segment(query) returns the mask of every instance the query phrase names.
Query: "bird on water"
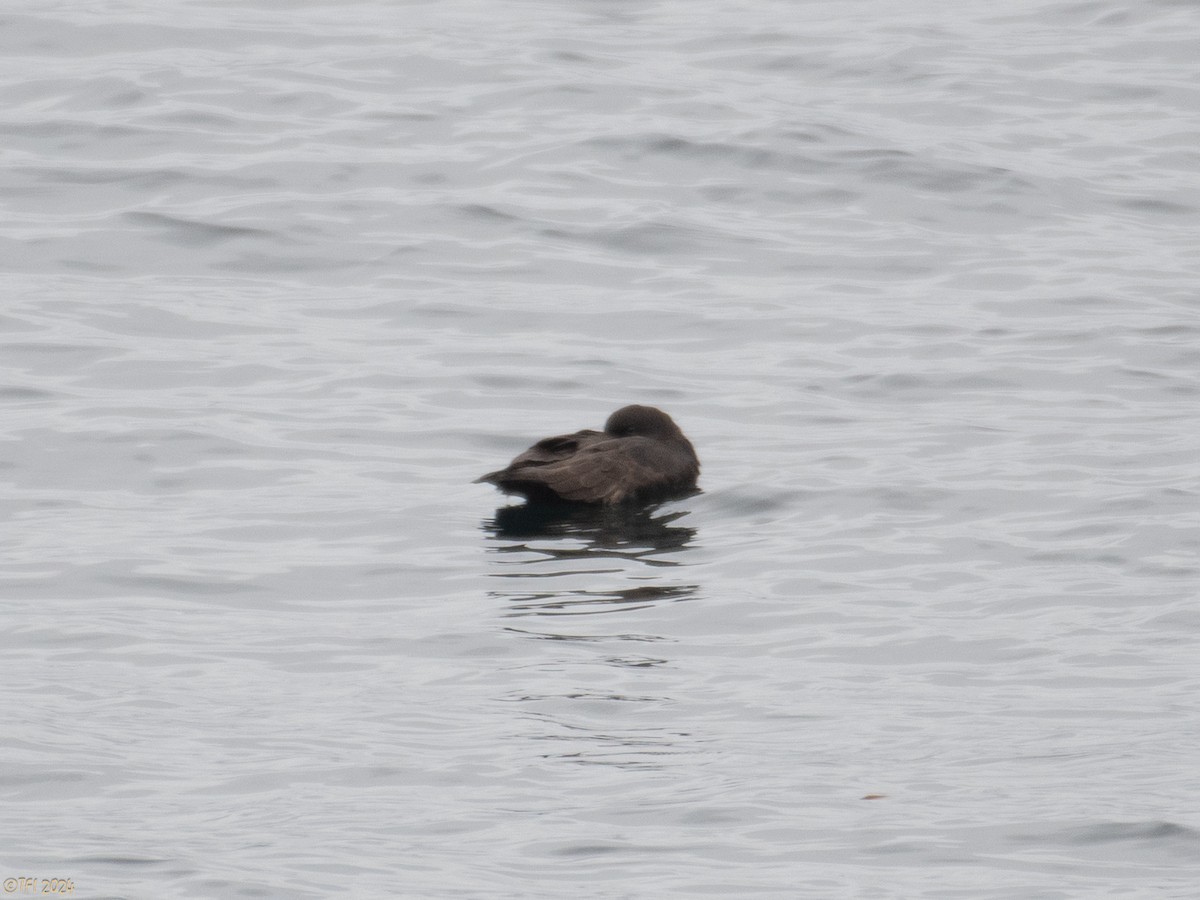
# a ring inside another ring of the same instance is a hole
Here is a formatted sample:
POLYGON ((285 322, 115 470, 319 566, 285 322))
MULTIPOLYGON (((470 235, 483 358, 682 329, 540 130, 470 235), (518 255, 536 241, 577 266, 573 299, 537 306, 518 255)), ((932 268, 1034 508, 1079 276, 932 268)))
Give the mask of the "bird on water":
POLYGON ((516 457, 507 467, 476 479, 476 483, 491 483, 506 493, 521 495, 532 502, 566 502, 607 505, 656 501, 695 491, 700 466, 692 444, 668 415, 654 407, 631 405, 619 409, 608 418, 603 431, 584 429, 576 433, 544 438, 516 457))

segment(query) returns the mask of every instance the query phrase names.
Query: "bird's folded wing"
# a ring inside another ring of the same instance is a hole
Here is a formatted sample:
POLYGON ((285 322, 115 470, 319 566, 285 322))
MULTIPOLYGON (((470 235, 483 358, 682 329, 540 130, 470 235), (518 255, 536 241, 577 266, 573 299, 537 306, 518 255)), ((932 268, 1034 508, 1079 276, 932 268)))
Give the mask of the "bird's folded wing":
POLYGON ((649 441, 624 439, 603 441, 584 448, 567 458, 522 471, 521 478, 540 481, 565 500, 592 503, 618 503, 654 485, 660 476, 651 465, 654 449, 649 441))

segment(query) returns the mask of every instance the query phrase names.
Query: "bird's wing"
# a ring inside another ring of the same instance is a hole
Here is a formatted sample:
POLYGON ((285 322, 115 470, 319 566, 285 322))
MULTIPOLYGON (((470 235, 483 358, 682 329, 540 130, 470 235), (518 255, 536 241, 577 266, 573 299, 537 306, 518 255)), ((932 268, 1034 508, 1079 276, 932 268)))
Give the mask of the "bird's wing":
POLYGON ((565 500, 590 503, 618 503, 662 482, 662 469, 654 464, 661 463, 660 452, 656 442, 638 438, 600 440, 582 447, 565 458, 520 472, 520 478, 541 483, 565 500))
MULTIPOLYGON (((541 440, 517 456, 503 469, 481 476, 476 482, 487 482, 499 485, 503 482, 531 480, 526 476, 537 469, 569 458, 578 451, 580 447, 604 438, 603 433, 591 430, 583 430, 575 433, 550 437, 541 440)), ((540 479, 534 478, 533 480, 540 483, 540 479)))

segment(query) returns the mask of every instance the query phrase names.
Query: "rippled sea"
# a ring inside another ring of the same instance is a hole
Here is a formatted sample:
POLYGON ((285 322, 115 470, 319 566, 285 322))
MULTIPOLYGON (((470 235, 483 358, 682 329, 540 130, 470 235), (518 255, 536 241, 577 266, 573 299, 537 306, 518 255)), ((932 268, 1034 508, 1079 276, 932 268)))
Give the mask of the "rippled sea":
POLYGON ((69 883, 82 898, 969 898, 1194 898, 1200 887, 1200 53, 1200 6, 1189 2, 835 3, 713 0, 514 2, 9 0, 0 10, 0 869, 6 897, 69 883), (538 515, 473 482, 539 437, 590 426, 634 401, 667 409, 700 451, 703 493, 650 510, 538 515))

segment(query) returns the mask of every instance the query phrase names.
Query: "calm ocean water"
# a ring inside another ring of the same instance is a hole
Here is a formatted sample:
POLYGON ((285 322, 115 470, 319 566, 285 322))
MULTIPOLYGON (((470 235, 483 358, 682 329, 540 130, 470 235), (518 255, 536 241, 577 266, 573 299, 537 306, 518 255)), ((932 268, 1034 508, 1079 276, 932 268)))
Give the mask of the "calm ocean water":
POLYGON ((1200 6, 1184 2, 848 3, 618 2, 11 2, 0 7, 0 515, 0 874, 8 897, 66 878, 79 898, 986 898, 1194 898, 1200 890, 1200 428, 1200 6), (636 514, 535 518, 473 480, 544 434, 590 427, 630 401, 663 406, 699 448, 704 493, 636 514))

